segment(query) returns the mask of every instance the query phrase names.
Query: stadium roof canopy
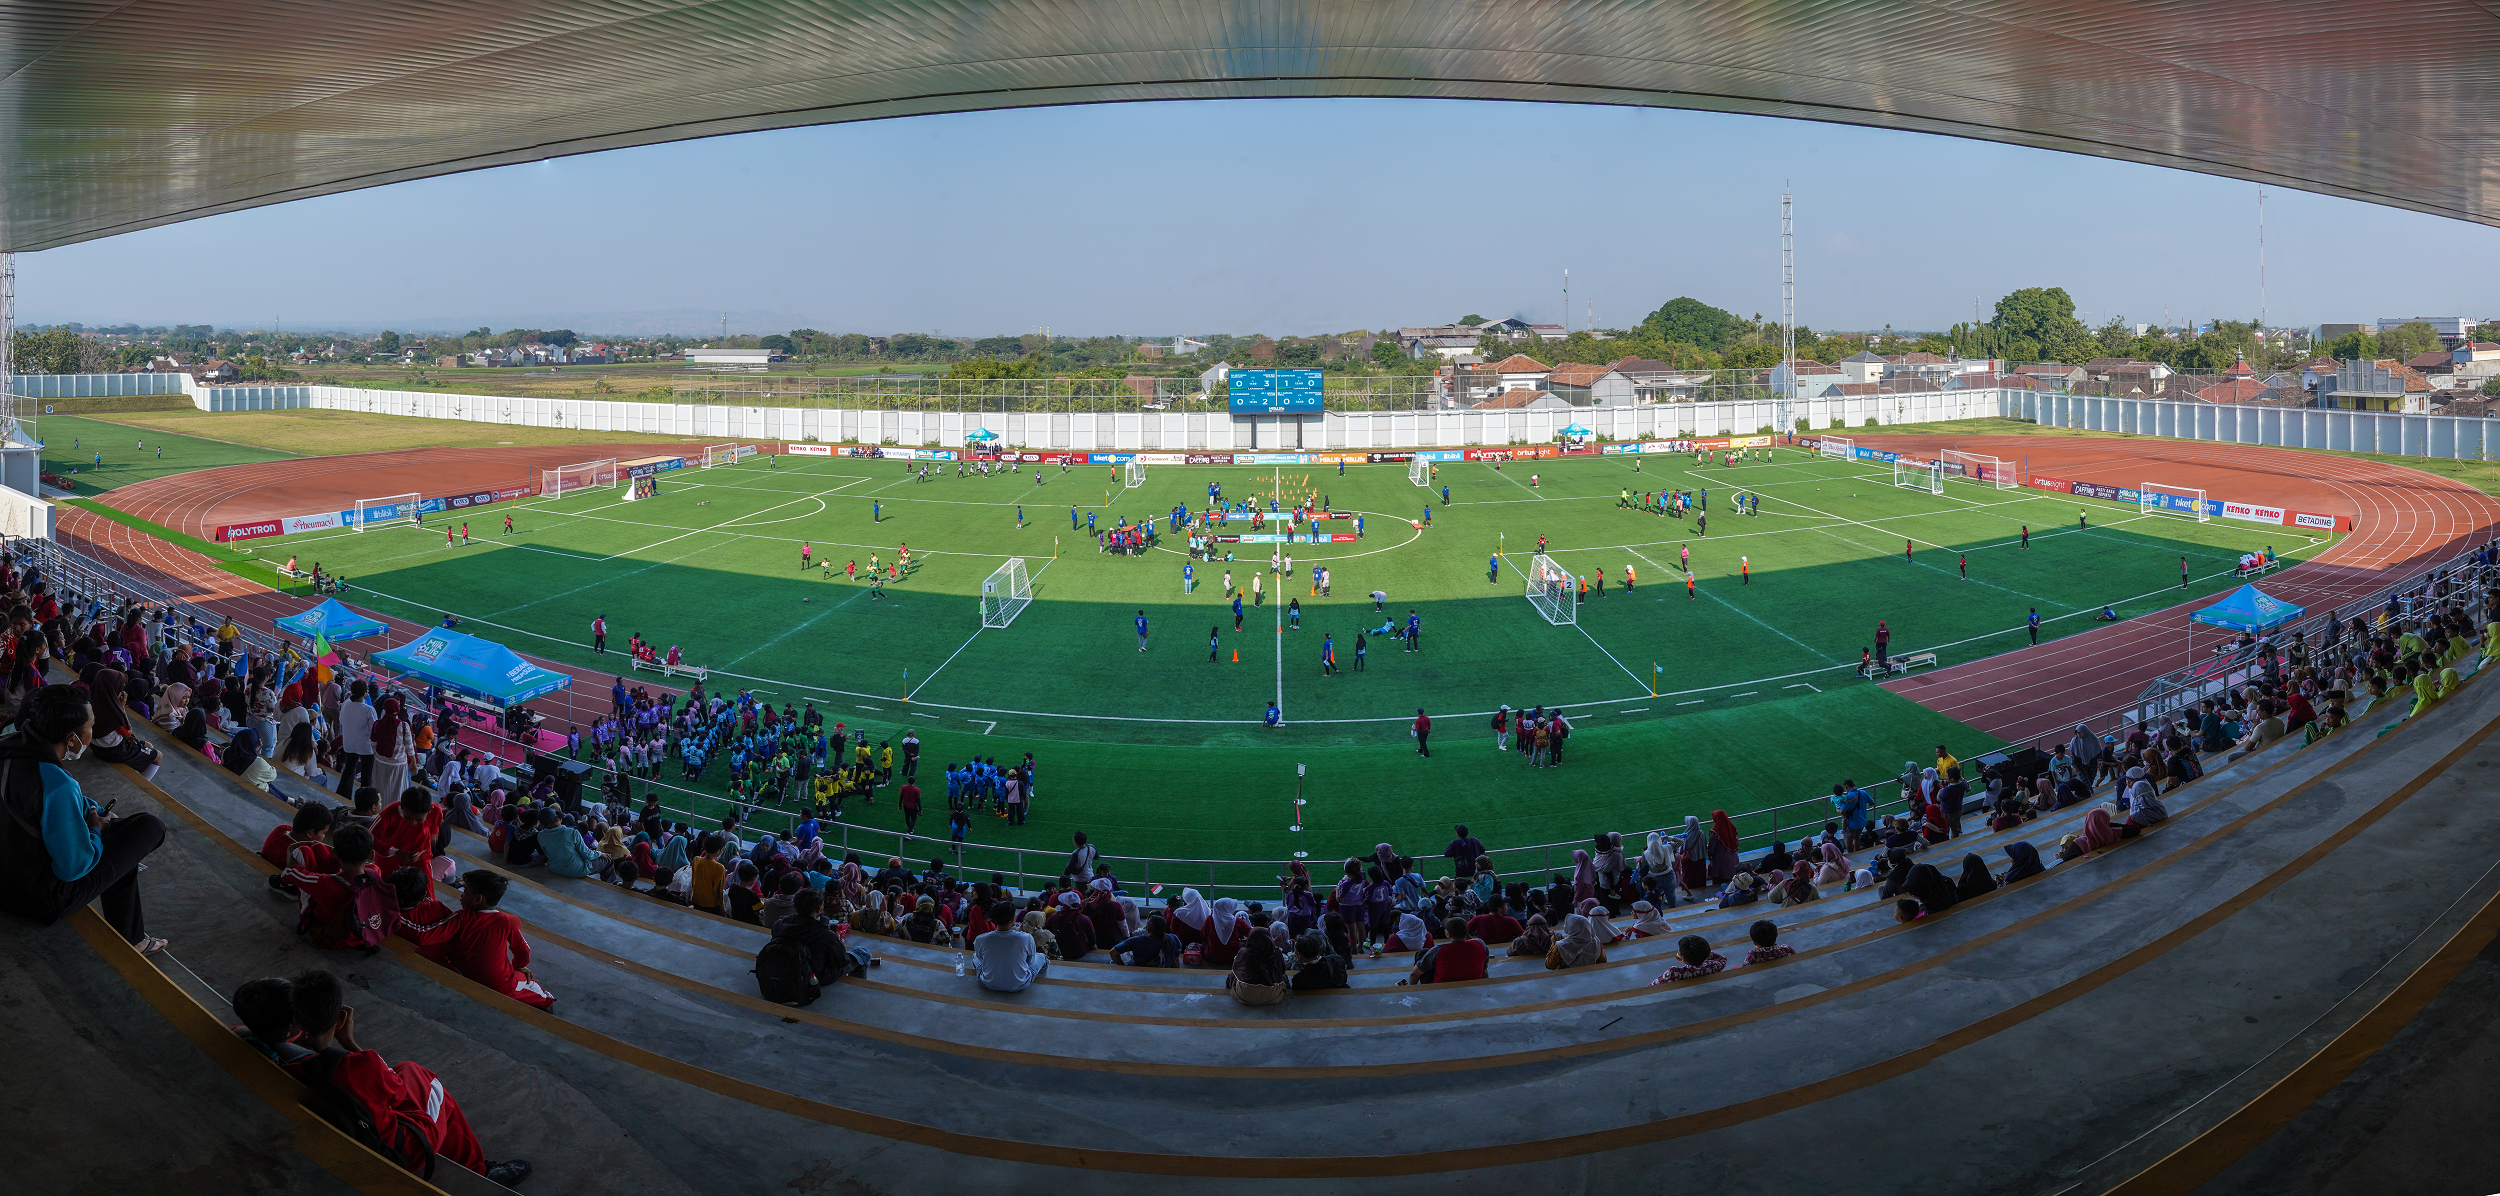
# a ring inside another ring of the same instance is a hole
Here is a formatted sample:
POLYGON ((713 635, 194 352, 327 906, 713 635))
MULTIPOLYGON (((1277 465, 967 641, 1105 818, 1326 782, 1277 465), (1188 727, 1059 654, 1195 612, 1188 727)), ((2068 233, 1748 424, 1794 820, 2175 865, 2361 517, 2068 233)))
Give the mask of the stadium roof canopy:
MULTIPOLYGON (((2500 21, 2467 0, 2182 0, 2164 5, 2048 0, 1690 0, 1638 4, 1609 0, 521 0, 1 0, 7 95, 0 97, 0 243, 25 251, 208 214, 468 169, 715 134, 917 114, 1076 103, 1217 98, 1387 96, 1626 104, 1785 116, 1973 137, 2247 178, 2493 224, 2500 216, 2500 21)), ((2034 172, 1927 182, 2013 189, 2055 181, 2034 172)))

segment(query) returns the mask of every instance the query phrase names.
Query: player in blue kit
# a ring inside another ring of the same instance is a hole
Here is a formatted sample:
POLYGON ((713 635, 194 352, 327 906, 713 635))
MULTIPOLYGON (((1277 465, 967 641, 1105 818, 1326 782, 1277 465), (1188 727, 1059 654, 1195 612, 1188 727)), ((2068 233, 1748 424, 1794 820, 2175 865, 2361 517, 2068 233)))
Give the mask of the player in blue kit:
POLYGON ((1138 639, 1138 651, 1142 653, 1147 651, 1147 644, 1149 632, 1149 623, 1145 613, 1141 608, 1138 612, 1134 622, 1135 628, 1138 639))

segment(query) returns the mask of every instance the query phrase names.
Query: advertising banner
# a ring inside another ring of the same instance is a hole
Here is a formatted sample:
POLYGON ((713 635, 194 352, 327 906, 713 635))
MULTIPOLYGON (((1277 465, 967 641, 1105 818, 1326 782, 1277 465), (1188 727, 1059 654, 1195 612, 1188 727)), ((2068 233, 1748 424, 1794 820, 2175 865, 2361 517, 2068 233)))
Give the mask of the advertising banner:
POLYGON ((1403 463, 1413 459, 1418 455, 1414 453, 1384 452, 1373 452, 1364 454, 1365 460, 1369 463, 1377 464, 1382 463, 1403 463))
POLYGON ((1694 441, 1681 439, 1677 440, 1651 441, 1641 442, 1640 451, 1646 453, 1664 453, 1669 452, 1682 453, 1695 451, 1694 441))
POLYGON ((784 447, 785 455, 792 455, 829 457, 834 455, 833 446, 822 444, 787 443, 784 447))
POLYGON ((535 495, 538 491, 537 485, 533 484, 497 490, 492 492, 494 501, 509 501, 535 495))
POLYGON ((1528 460, 1558 457, 1561 450, 1555 446, 1514 446, 1505 448, 1467 449, 1462 451, 1462 459, 1470 461, 1494 461, 1528 460))
POLYGON ((283 520, 285 535, 336 529, 345 525, 339 512, 325 512, 317 514, 289 517, 283 520))
MULTIPOLYGON (((2025 484, 2031 487, 2059 493, 2071 493, 2071 483, 2065 480, 2045 477, 2035 474, 2026 480, 2025 484)), ((1864 453, 1871 451, 1861 448, 1857 452, 1864 453)))
POLYGON ((2223 500, 2219 514, 2225 518, 2251 522, 2281 525, 2286 521, 2286 513, 2283 508, 2223 500))
POLYGON ((1392 460, 1413 460, 1418 459, 1430 462, 1462 461, 1469 458, 1462 450, 1423 450, 1419 449, 1405 455, 1389 454, 1392 460))
POLYGON ((1174 465, 1185 464, 1189 461, 1187 454, 1175 453, 1142 453, 1134 454, 1134 462, 1151 466, 1158 465, 1174 465))
POLYGON ((1191 453, 1185 455, 1185 463, 1193 465, 1228 465, 1233 463, 1234 455, 1230 453, 1191 453))
POLYGON ((2132 503, 2136 501, 2136 492, 2131 489, 2123 489, 2096 483, 2076 481, 2069 484, 2068 493, 2107 501, 2132 503))
POLYGON ((285 531, 282 522, 277 520, 266 520, 253 522, 224 525, 218 528, 212 538, 218 542, 232 542, 281 535, 285 531))
POLYGON ((1236 452, 1233 456, 1233 464, 1266 465, 1303 465, 1311 463, 1308 454, 1293 453, 1241 454, 1236 452))
POLYGON ((2292 512, 2288 525, 2314 530, 2333 531, 2338 528, 2338 520, 2336 516, 2299 512, 2292 512))

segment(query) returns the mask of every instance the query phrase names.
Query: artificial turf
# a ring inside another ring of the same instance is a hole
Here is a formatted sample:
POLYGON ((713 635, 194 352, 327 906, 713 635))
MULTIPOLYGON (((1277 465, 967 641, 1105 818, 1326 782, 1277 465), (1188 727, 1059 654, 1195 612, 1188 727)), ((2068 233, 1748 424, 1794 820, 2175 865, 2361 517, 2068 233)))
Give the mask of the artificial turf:
MULTIPOLYGON (((1392 842, 1430 856, 1459 820, 1495 846, 1546 842, 1814 799, 1844 775, 1872 783, 1945 742, 1966 758, 1997 743, 1853 675, 1877 619, 1890 621, 1895 653, 1934 650, 1950 664, 2024 644, 2023 615, 2037 606, 2048 638, 2087 629, 2105 604, 2126 617, 2227 588, 2239 553, 2266 545, 2299 557, 2327 542, 2279 528, 2167 518, 2070 496, 1950 483, 1944 496, 1893 488, 1890 471, 1777 449, 1772 460, 1721 468, 1662 456, 1440 466, 1430 529, 1414 529, 1428 498, 1399 466, 1284 469, 1282 487, 1367 516, 1360 543, 1295 546, 1292 579, 1272 575, 1235 632, 1219 563, 1196 563, 1197 590, 1183 594, 1179 552, 1106 557, 1069 517, 1105 526, 1203 503, 1210 480, 1234 499, 1271 492, 1278 469, 1159 466, 1134 490, 1103 466, 926 481, 892 461, 792 457, 662 476, 659 497, 627 504, 615 489, 466 513, 476 543, 445 546, 441 523, 289 538, 288 551, 351 579, 352 600, 424 623, 452 611, 470 631, 576 665, 618 667, 587 650, 590 619, 605 614, 614 644, 637 632, 715 670, 713 689, 746 687, 891 739, 910 725, 924 740, 924 779, 968 753, 1040 761, 1035 818, 1020 829, 977 818, 972 840, 1032 852, 1027 865, 1047 874, 1075 828, 1118 855, 1274 861, 1299 848, 1322 860, 1392 842), (1486 715, 1497 705, 1567 707, 1577 726, 1564 767, 1543 773, 1492 755, 1486 715), (1575 626, 1551 626, 1524 600, 1521 574, 1542 535, 1564 566, 1609 579, 1575 626), (1009 554, 1029 561, 1036 600, 1010 628, 979 630, 980 583, 1009 554), (1618 507, 1624 487, 1708 489, 1711 528, 1618 507), (803 541, 821 562, 891 562, 910 543, 912 570, 877 598, 864 583, 798 566, 803 541), (1422 651, 1374 638, 1358 671, 1353 636, 1413 609, 1423 618, 1422 651), (1436 718, 1432 759, 1417 758, 1407 729, 1419 706, 1436 718), (1295 765, 1308 766, 1305 834, 1288 833, 1295 765), (1321 675, 1320 641, 1333 633, 1342 672, 1321 675), (1309 594, 1312 562, 1332 567, 1331 596, 1309 594), (1734 513, 1736 490, 1762 494, 1758 517, 1734 513), (1140 654, 1131 620, 1143 609, 1155 631, 1140 654), (1697 584, 1689 598, 1677 565, 1689 545, 1697 584), (1280 702, 1284 727, 1260 725, 1268 702, 1280 702), (1300 630, 1281 625, 1298 597, 1300 630)), ((899 829, 890 788, 848 820, 899 829)), ((934 788, 921 833, 944 833, 943 802, 934 788)), ((1263 563, 1275 545, 1234 545, 1263 563)), ((1807 807, 1781 825, 1821 820, 1807 807)), ((1245 587, 1253 564, 1229 565, 1245 587)))
MULTIPOLYGON (((76 416, 51 415, 40 417, 35 428, 41 438, 43 469, 74 483, 80 493, 96 493, 160 477, 230 465, 288 459, 298 453, 163 432, 147 426, 127 426, 120 422, 76 416)), ((174 413, 149 413, 144 419, 174 413)))

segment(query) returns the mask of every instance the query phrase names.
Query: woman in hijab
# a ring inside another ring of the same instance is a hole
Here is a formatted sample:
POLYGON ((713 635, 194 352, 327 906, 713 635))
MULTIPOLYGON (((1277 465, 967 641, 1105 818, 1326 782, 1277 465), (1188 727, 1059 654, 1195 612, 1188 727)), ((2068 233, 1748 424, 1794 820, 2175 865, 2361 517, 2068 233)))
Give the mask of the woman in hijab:
POLYGON ((2307 694, 2296 689, 2291 693, 2284 717, 2286 735, 2315 722, 2316 712, 2307 694))
POLYGON ((2004 851, 2011 862, 2009 869, 2000 879, 2000 885, 2010 885, 2018 881, 2043 873, 2045 869, 2036 847, 2027 842, 2015 842, 2005 846, 2004 851))
POLYGON ((1597 941, 1595 928, 1586 917, 1575 913, 1565 918, 1560 931, 1546 956, 1545 965, 1550 971, 1591 965, 1605 961, 1605 952, 1597 941))
POLYGON ((1081 908, 1092 927, 1095 944, 1115 944, 1128 937, 1120 905, 1116 899, 1117 887, 1107 878, 1098 878, 1087 886, 1081 908))
POLYGON ((1963 859, 1960 874, 1955 886, 1958 899, 1968 900, 1994 890, 1998 884, 1982 857, 1975 853, 1969 853, 1963 859))
POLYGON ((918 898, 911 915, 903 921, 903 932, 914 942, 939 946, 948 945, 952 939, 944 920, 939 917, 936 900, 925 894, 918 898))
POLYGON ((1143 933, 1145 925, 1138 899, 1115 890, 1114 899, 1119 908, 1122 933, 1120 937, 1111 940, 1115 943, 1143 933))
POLYGON ((1818 888, 1846 882, 1852 865, 1836 843, 1827 842, 1820 845, 1822 860, 1813 877, 1813 882, 1818 888))
POLYGON ((1601 947, 1613 945, 1630 937, 1612 925, 1602 902, 1592 901, 1586 903, 1580 914, 1590 922, 1594 939, 1601 947))
POLYGON ((372 784, 381 793, 388 795, 403 791, 408 786, 410 737, 399 697, 393 696, 384 700, 381 711, 372 724, 371 735, 374 748, 372 768, 372 784))
POLYGON ((1788 876, 1786 880, 1774 890, 1773 899, 1775 903, 1784 906, 1793 906, 1818 899, 1820 895, 1818 889, 1807 877, 1804 869, 1800 868, 1788 876))
POLYGON ((1634 938, 1664 937, 1670 933, 1671 928, 1651 902, 1637 901, 1630 907, 1634 920, 1629 929, 1634 938))
POLYGON ((1212 967, 1230 967, 1249 934, 1248 920, 1240 912, 1240 902, 1231 898, 1219 898, 1211 903, 1205 928, 1206 936, 1201 955, 1204 965, 1212 967))
POLYGON ((854 930, 863 933, 888 937, 899 937, 900 926, 886 907, 886 896, 881 890, 871 890, 866 893, 866 901, 853 915, 852 926, 854 930))
POLYGON ((867 891, 867 876, 857 854, 848 852, 837 874, 837 881, 842 899, 849 905, 856 906, 863 901, 867 891))
POLYGON ((1206 942, 1208 924, 1212 916, 1212 910, 1209 904, 1195 888, 1183 889, 1171 931, 1180 937, 1184 947, 1206 942))
POLYGON ((1652 831, 1647 834, 1645 845, 1640 857, 1640 865, 1646 875, 1670 875, 1673 867, 1674 856, 1669 836, 1663 831, 1652 831))
POLYGON ((1543 958, 1552 947, 1552 935, 1550 926, 1541 913, 1530 914, 1521 933, 1511 943, 1507 953, 1510 958, 1543 958))
POLYGON ((1912 867, 1903 888, 1905 894, 1916 899, 1928 917, 1947 911, 1961 899, 1953 883, 1947 880, 1934 865, 1921 863, 1912 867))
POLYGON ((1598 847, 1593 858, 1597 877, 1598 895, 1611 909, 1618 901, 1627 872, 1621 833, 1604 832, 1597 835, 1598 847))
POLYGON ((246 726, 236 729, 220 763, 229 771, 254 788, 266 791, 269 783, 276 778, 276 769, 259 751, 258 731, 255 727, 246 726))
POLYGON ((1764 871, 1784 873, 1790 870, 1796 861, 1789 851, 1784 839, 1775 839, 1772 848, 1759 863, 1764 871))
POLYGON ((1432 946, 1430 931, 1424 919, 1417 914, 1408 913, 1399 915, 1397 928, 1382 948, 1387 952, 1412 952, 1418 954, 1432 946))
POLYGON ((124 706, 126 679, 124 674, 114 669, 90 666, 83 683, 90 692, 94 718, 91 740, 97 757, 112 763, 127 765, 140 771, 143 777, 152 779, 162 765, 154 749, 138 738, 128 719, 124 706))
POLYGON ((222 717, 221 710, 223 695, 223 683, 221 679, 212 675, 199 682, 192 694, 191 706, 210 715, 222 717))
POLYGON ((1096 949, 1097 941, 1094 937, 1092 920, 1083 912, 1083 900, 1076 892, 1064 892, 1059 895, 1045 918, 1045 924, 1057 942, 1061 958, 1072 961, 1081 960, 1096 949))
POLYGON ((1060 948, 1056 938, 1047 928, 1045 915, 1040 909, 1024 911, 1019 920, 1019 927, 1034 939, 1037 949, 1048 958, 1055 960, 1060 959, 1060 948))
POLYGON ((1713 837, 1710 846, 1710 881, 1715 884, 1722 884, 1733 878, 1738 870, 1739 837, 1736 826, 1724 810, 1714 810, 1712 816, 1713 837))
MULTIPOLYGON (((603 829, 595 846, 598 858, 593 863, 594 874, 604 880, 612 880, 618 864, 629 857, 621 826, 609 825, 603 829)), ((465 791, 454 795, 465 804, 467 796, 465 791)))
POLYGON ((2462 685, 2462 679, 2457 669, 2450 667, 2441 669, 2440 678, 2439 698, 2444 699, 2457 693, 2462 685))
POLYGON ((2419 716, 2437 703, 2441 696, 2438 677, 2426 670, 2414 677, 2412 684, 2414 692, 2413 703, 2407 717, 2419 716))
POLYGON ((208 733, 205 712, 196 706, 187 710, 183 720, 172 733, 174 738, 197 751, 209 753, 208 733))
POLYGON ((2130 796, 2130 807, 2121 837, 2131 837, 2144 829, 2166 821, 2170 814, 2150 785, 2140 781, 2130 796))
POLYGON ((1575 906, 1595 898, 1598 890, 1597 873, 1590 852, 1586 849, 1575 849, 1573 853, 1574 868, 1571 880, 1572 886, 1572 898, 1575 906))
POLYGON ((2097 807, 2088 812, 2076 841, 2084 855, 2108 849, 2116 844, 2120 837, 2106 810, 2097 807))
POLYGON ((690 861, 686 838, 681 834, 668 834, 657 853, 653 878, 656 892, 676 894, 672 899, 683 900, 683 887, 676 882, 680 874, 690 872, 690 861))

